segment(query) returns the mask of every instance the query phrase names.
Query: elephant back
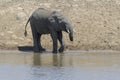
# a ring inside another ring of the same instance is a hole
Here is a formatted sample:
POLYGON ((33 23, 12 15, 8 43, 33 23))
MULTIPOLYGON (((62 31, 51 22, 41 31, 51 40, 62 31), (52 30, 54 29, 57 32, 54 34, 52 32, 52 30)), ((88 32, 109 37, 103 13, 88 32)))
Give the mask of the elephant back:
POLYGON ((48 19, 49 15, 50 17, 51 12, 42 8, 40 8, 36 9, 33 13, 32 16, 37 19, 48 19))

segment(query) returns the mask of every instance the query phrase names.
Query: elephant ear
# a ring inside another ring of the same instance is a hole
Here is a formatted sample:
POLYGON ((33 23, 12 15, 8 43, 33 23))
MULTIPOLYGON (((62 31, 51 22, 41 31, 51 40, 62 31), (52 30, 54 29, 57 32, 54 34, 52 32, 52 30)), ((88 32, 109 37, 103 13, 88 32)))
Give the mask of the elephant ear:
POLYGON ((59 23, 63 22, 63 18, 61 14, 59 12, 53 11, 55 12, 52 12, 51 16, 49 18, 50 22, 55 23, 55 22, 59 24, 59 23))

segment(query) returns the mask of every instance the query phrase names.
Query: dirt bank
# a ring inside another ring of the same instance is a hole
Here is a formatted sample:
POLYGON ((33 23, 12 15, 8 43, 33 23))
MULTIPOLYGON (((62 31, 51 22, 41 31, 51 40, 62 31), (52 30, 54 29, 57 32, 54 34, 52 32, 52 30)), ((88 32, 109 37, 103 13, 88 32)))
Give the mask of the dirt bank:
MULTIPOLYGON (((64 35, 65 41, 67 46, 66 47, 69 51, 69 49, 88 50, 93 50, 99 49, 103 50, 105 49, 120 50, 120 1, 118 0, 0 0, 0 49, 17 49, 18 46, 32 46, 32 38, 31 31, 30 27, 27 27, 27 28, 29 35, 26 37, 24 37, 24 27, 28 18, 35 9, 41 7, 41 8, 45 8, 49 10, 55 10, 60 12, 66 16, 71 22, 73 26, 75 32, 74 33, 74 42, 70 42, 68 37, 67 33, 64 33, 64 35)), ((45 48, 50 49, 52 48, 52 41, 49 35, 46 35, 42 36, 42 44, 45 48)))

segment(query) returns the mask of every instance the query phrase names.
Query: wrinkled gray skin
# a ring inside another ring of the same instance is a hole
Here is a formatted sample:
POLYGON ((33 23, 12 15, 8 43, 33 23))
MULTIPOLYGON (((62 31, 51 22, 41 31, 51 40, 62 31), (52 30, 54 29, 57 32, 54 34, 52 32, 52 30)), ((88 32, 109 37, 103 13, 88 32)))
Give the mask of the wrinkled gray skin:
POLYGON ((41 52, 45 51, 44 47, 43 49, 41 45, 41 41, 40 39, 42 34, 51 34, 51 37, 53 41, 53 51, 51 52, 56 53, 59 51, 61 54, 64 51, 65 45, 63 38, 62 31, 64 31, 68 33, 69 33, 69 37, 72 42, 73 40, 73 30, 71 25, 60 13, 55 11, 53 12, 51 12, 42 8, 37 8, 39 9, 35 10, 28 20, 25 27, 25 36, 27 36, 27 33, 26 28, 28 23, 30 22, 32 32, 34 44, 34 52, 41 52), (60 46, 59 50, 57 50, 58 48, 58 44, 57 41, 58 39, 61 45, 61 48, 60 46))

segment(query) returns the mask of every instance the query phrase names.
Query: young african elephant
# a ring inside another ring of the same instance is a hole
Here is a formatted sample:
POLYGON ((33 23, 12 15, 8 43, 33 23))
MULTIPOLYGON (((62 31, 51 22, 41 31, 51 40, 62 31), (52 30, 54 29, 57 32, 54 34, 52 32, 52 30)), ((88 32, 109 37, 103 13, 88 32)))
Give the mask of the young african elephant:
POLYGON ((71 25, 60 13, 55 11, 51 12, 42 8, 37 8, 39 9, 35 10, 28 20, 25 27, 25 36, 27 36, 27 33, 26 28, 28 23, 30 22, 32 32, 34 43, 34 52, 42 52, 46 50, 43 47, 42 49, 41 42, 40 38, 42 34, 51 34, 51 35, 53 42, 53 51, 51 52, 56 53, 58 52, 57 48, 59 47, 57 47, 58 45, 57 41, 58 39, 61 45, 60 50, 59 48, 59 52, 63 52, 65 47, 65 44, 63 38, 62 31, 64 31, 68 33, 69 33, 69 37, 72 42, 73 40, 73 30, 71 25))

